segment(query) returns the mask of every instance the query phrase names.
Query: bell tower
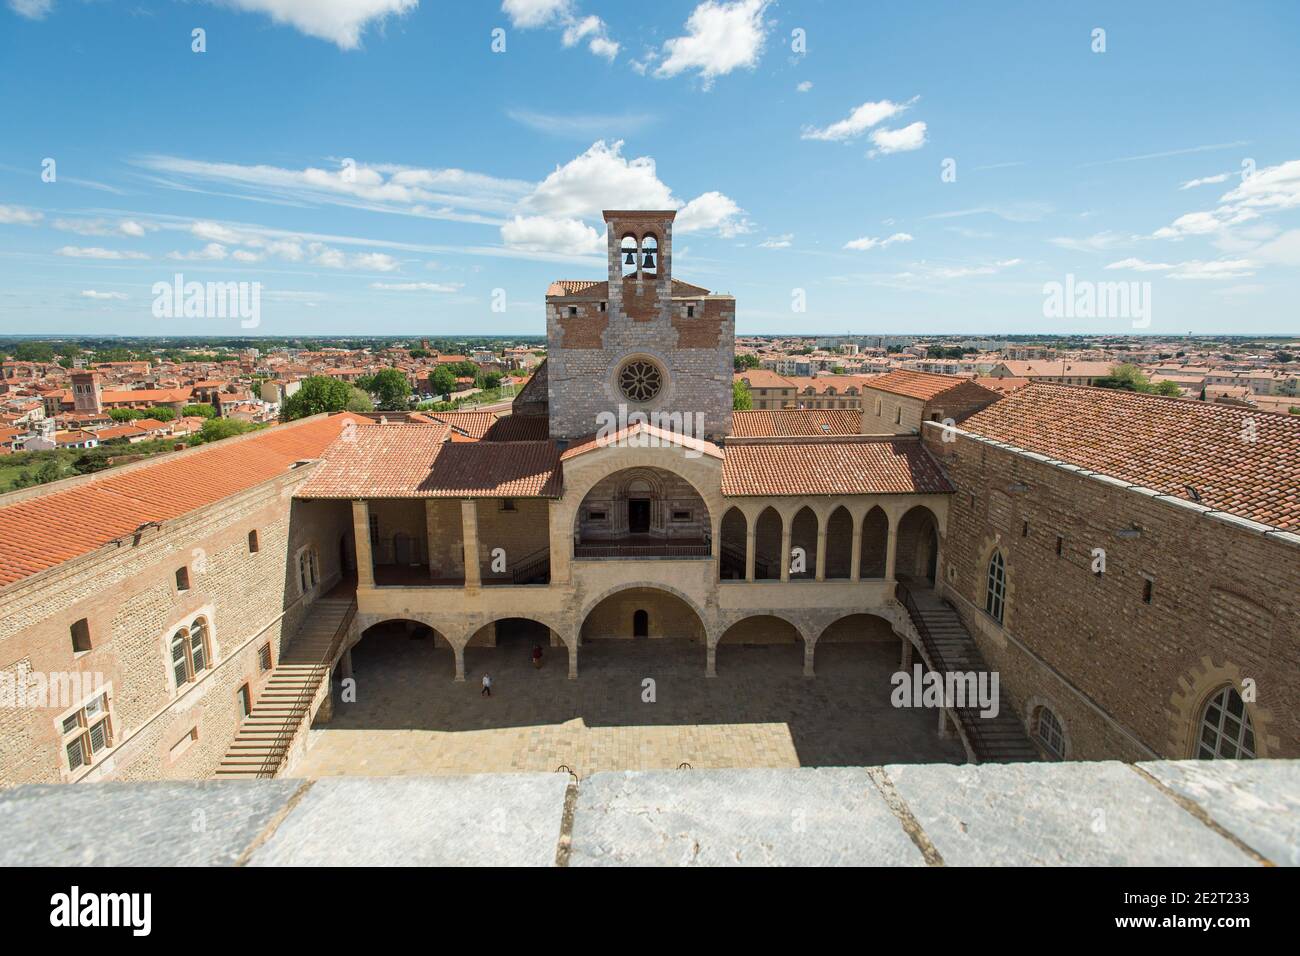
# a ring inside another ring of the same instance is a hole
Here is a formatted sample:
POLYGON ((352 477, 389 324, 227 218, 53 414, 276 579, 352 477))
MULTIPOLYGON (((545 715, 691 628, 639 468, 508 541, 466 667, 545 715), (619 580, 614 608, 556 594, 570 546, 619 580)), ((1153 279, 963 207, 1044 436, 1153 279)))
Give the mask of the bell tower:
MULTIPOLYGON (((729 432, 731 418, 735 299, 672 278, 672 233, 676 210, 608 210, 603 213, 607 229, 607 281, 564 280, 553 283, 547 293, 547 409, 553 438, 571 440, 597 433, 610 413, 622 420, 633 414, 644 415, 652 423, 681 422, 690 436, 717 441, 729 432)), ((681 425, 660 425, 671 430, 683 430, 681 425)))

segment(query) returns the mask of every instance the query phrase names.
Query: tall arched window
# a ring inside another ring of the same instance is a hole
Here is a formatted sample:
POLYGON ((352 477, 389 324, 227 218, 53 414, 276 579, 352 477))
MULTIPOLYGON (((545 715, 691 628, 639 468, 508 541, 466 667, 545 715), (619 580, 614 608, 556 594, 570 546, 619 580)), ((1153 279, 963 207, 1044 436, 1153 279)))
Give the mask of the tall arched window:
POLYGON ((1201 759, 1247 759, 1256 757, 1256 750, 1253 726, 1243 700, 1235 687, 1230 685, 1222 688, 1211 696, 1201 714, 1199 739, 1196 756, 1201 759))
POLYGON ((1034 736, 1046 751, 1055 759, 1064 759, 1065 753, 1065 742, 1064 731, 1059 719, 1051 709, 1045 706, 1040 706, 1036 711, 1033 729, 1034 736))
POLYGON ((207 626, 204 618, 198 618, 190 626, 179 628, 173 635, 171 641, 171 658, 176 686, 178 690, 186 683, 193 682, 199 673, 211 666, 208 642, 207 626))
POLYGON ((986 612, 1000 624, 1003 622, 1005 605, 1006 589, 1006 573, 1004 560, 1000 551, 994 551, 988 565, 987 576, 985 608, 986 612))

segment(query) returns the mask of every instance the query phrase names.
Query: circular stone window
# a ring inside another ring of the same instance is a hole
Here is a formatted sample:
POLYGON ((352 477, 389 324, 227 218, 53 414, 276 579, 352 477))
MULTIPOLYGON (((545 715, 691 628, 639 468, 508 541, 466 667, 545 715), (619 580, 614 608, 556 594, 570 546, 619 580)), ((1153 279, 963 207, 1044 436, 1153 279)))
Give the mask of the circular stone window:
POLYGON ((663 383, 662 373, 658 366, 647 360, 633 360, 622 366, 618 373, 617 380, 618 386, 624 397, 633 402, 648 402, 655 398, 661 390, 663 383))

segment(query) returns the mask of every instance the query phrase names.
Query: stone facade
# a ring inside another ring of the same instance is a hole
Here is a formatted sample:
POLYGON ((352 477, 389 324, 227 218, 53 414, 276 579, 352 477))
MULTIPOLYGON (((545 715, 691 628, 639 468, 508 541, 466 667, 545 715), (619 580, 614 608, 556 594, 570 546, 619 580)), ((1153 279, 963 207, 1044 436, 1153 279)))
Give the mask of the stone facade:
POLYGON ((1071 759, 1192 757, 1201 714, 1210 695, 1227 684, 1243 689, 1252 680, 1259 699, 1248 703, 1260 757, 1300 757, 1300 695, 1293 676, 1300 671, 1300 550, 1293 541, 1266 533, 1257 526, 1128 490, 1120 484, 1034 459, 961 434, 946 442, 941 427, 929 426, 924 438, 955 484, 939 575, 943 592, 956 607, 1024 719, 1031 722, 1039 706, 1048 706, 1063 724, 1071 759), (989 562, 996 549, 1005 559, 1007 596, 1001 624, 985 611, 989 562), (1104 572, 1097 573, 1098 549, 1105 554, 1104 572))

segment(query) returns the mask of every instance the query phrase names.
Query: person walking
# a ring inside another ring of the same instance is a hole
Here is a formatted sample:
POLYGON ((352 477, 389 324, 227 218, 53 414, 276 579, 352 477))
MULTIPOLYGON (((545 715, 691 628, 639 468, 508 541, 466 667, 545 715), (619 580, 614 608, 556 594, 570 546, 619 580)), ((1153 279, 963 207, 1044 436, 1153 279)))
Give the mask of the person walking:
POLYGON ((484 674, 482 681, 481 697, 490 697, 491 695, 492 680, 489 674, 484 674))
POLYGON ((543 659, 543 650, 541 644, 536 644, 532 653, 532 662, 535 668, 539 669, 542 667, 543 659))

